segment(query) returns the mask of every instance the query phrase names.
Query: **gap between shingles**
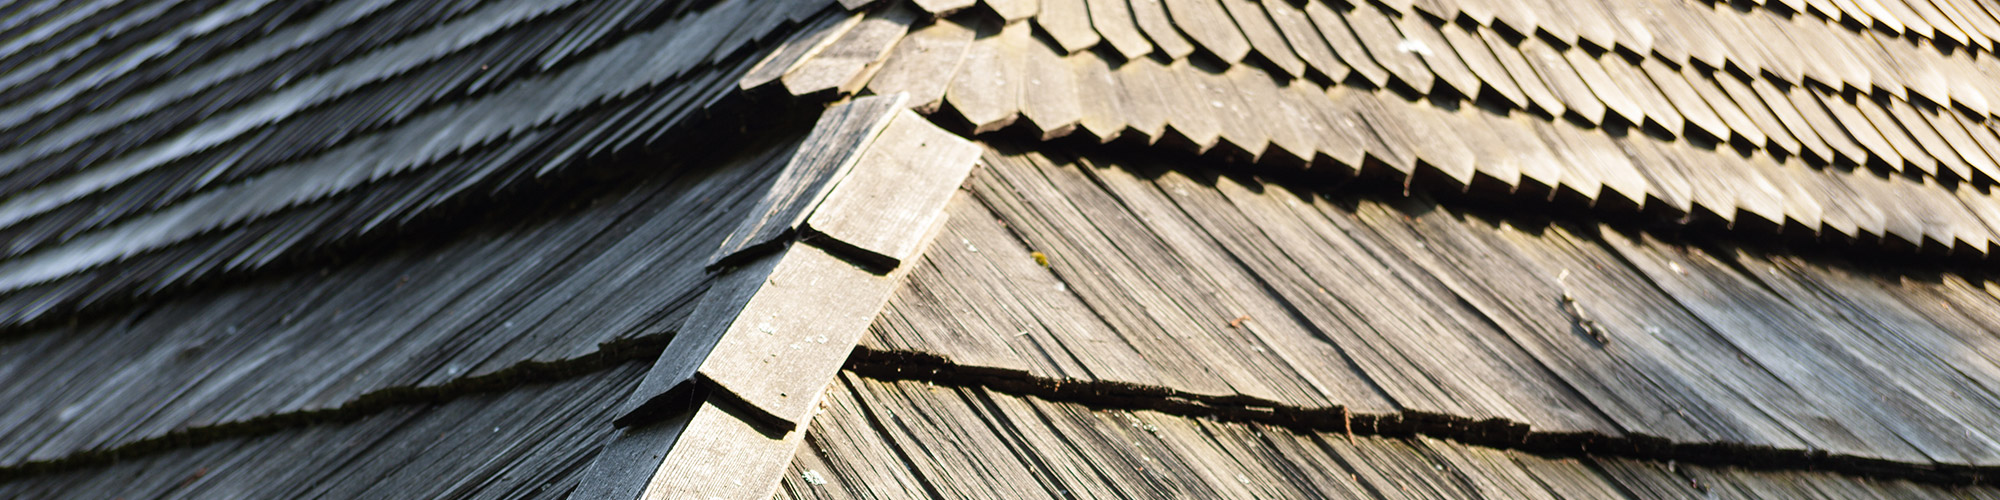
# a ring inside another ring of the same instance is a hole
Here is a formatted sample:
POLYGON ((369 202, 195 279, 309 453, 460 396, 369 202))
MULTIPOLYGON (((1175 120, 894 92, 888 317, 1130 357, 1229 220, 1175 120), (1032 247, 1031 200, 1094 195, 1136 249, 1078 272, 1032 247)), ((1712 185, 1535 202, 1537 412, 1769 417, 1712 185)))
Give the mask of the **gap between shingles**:
POLYGON ((1901 480, 1947 486, 1981 485, 2000 474, 2000 466, 1903 462, 1813 450, 1793 449, 1724 441, 1682 442, 1641 434, 1613 435, 1589 432, 1553 432, 1533 430, 1528 423, 1499 419, 1476 420, 1459 416, 1413 411, 1382 413, 1353 413, 1344 407, 1301 407, 1244 396, 1218 396, 1195 394, 1166 387, 1118 382, 1048 378, 1019 371, 957 364, 940 355, 918 351, 882 350, 857 346, 845 368, 867 379, 921 381, 947 386, 988 389, 1007 394, 1082 405, 1097 409, 1149 410, 1176 416, 1265 424, 1318 432, 1398 438, 1420 436, 1454 441, 1465 444, 1559 458, 1610 457, 1756 470, 1834 473, 1877 480, 1901 480))
POLYGON ((58 458, 35 460, 0 466, 0 482, 99 466, 173 450, 202 446, 231 439, 263 436, 290 429, 318 425, 351 423, 396 407, 443 403, 462 397, 501 392, 528 385, 555 383, 610 369, 628 362, 654 360, 663 353, 674 334, 661 333, 602 343, 596 351, 575 357, 551 361, 522 361, 488 374, 460 378, 436 385, 388 387, 365 393, 336 407, 282 412, 234 421, 174 430, 167 433, 111 446, 72 453, 58 458))

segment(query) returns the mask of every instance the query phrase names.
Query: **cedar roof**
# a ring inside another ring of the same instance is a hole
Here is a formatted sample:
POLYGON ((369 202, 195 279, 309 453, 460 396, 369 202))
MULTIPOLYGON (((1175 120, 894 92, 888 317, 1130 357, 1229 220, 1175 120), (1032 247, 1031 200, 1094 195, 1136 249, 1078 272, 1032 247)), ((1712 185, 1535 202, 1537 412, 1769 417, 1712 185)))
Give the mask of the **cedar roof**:
POLYGON ((2000 6, 1965 0, 1618 1, 1054 0, 319 1, 210 0, 20 1, 0 4, 0 401, 0 497, 902 498, 909 497, 1989 497, 2000 458, 2000 294, 1986 268, 2000 245, 2000 114, 2000 6))

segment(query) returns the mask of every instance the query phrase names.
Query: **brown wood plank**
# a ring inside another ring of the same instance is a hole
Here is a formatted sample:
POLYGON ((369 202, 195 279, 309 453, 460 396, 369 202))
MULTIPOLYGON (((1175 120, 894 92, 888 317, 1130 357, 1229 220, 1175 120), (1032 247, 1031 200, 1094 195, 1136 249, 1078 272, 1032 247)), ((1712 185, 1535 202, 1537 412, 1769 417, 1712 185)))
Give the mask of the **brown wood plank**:
POLYGON ((1306 13, 1290 3, 1291 2, 1257 2, 1266 11, 1298 57, 1335 83, 1343 82, 1353 71, 1333 51, 1306 13))
POLYGON ((1232 64, 1240 62, 1251 50, 1250 42, 1232 21, 1227 11, 1215 0, 1157 0, 1163 2, 1175 26, 1202 48, 1226 62, 1232 64))
POLYGON ((941 219, 943 208, 971 168, 980 151, 976 146, 933 125, 919 116, 905 110, 889 123, 866 150, 851 171, 806 220, 806 240, 828 248, 845 257, 892 270, 916 255, 929 240, 924 240, 941 219))
POLYGON ((1018 119, 1020 87, 1026 69, 1021 67, 1026 52, 1013 49, 1037 43, 1031 39, 1028 25, 1016 23, 1002 28, 998 34, 975 40, 967 49, 959 71, 952 80, 944 99, 974 127, 975 133, 983 133, 1004 128, 1018 119))
POLYGON ((1429 94, 1437 78, 1420 58, 1414 45, 1407 43, 1390 18, 1391 14, 1371 4, 1364 4, 1342 13, 1342 17, 1367 53, 1400 81, 1421 94, 1429 94))
POLYGON ((1168 14, 1167 7, 1162 4, 1162 0, 1129 0, 1132 16, 1139 27, 1162 53, 1170 59, 1177 60, 1183 59, 1194 52, 1197 47, 1182 34, 1168 14))
POLYGON ((1034 22, 1055 41, 1065 53, 1074 53, 1085 50, 1098 44, 1101 40, 1100 34, 1092 27, 1089 7, 1084 0, 1041 0, 1040 15, 1035 16, 1034 22))
POLYGON ((1347 23, 1340 15, 1320 2, 1305 2, 1304 11, 1321 33, 1322 37, 1344 64, 1367 81, 1378 87, 1386 86, 1390 77, 1389 71, 1373 60, 1347 23))
POLYGON ((940 20, 915 31, 904 37, 891 52, 881 67, 868 82, 867 89, 877 94, 908 93, 911 107, 925 113, 936 111, 942 104, 948 89, 966 59, 966 52, 976 34, 974 30, 949 20, 940 20))
POLYGON ((784 88, 793 95, 805 95, 835 90, 853 80, 867 68, 889 54, 920 13, 899 2, 891 7, 875 10, 854 27, 809 57, 798 62, 779 79, 784 88))
POLYGON ((1112 48, 1127 59, 1136 59, 1152 52, 1154 47, 1134 19, 1130 4, 1125 0, 1085 0, 1092 26, 1112 48))
POLYGON ((1297 55, 1258 2, 1253 0, 1220 0, 1223 6, 1235 20, 1237 26, 1249 42, 1253 50, 1295 78, 1303 77, 1306 70, 1306 62, 1297 55))

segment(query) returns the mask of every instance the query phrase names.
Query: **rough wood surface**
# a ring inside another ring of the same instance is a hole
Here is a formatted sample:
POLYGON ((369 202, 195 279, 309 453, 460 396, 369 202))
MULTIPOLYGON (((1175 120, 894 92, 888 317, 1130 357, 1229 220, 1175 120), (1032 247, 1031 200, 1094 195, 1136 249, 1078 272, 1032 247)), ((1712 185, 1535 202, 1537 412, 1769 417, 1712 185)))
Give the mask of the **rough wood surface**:
POLYGON ((802 141, 769 190, 757 203, 750 216, 744 219, 708 260, 709 267, 732 264, 770 250, 773 245, 782 244, 784 239, 794 236, 839 180, 846 176, 880 134, 893 122, 909 99, 903 93, 860 98, 848 103, 830 108, 821 114, 811 132, 802 141))
POLYGON ((805 222, 809 241, 847 257, 885 269, 894 269, 920 252, 942 217, 942 208, 975 165, 980 148, 929 123, 921 117, 906 111, 897 114, 876 139, 866 146, 851 173, 843 178, 805 222))

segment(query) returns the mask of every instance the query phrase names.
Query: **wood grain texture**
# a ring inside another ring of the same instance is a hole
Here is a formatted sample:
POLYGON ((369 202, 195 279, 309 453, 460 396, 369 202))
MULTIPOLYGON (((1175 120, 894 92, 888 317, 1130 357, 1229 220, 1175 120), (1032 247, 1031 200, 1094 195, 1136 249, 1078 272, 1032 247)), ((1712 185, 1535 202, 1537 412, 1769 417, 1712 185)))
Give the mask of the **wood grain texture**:
POLYGON ((976 34, 973 29, 949 20, 940 20, 910 32, 898 43, 866 85, 868 91, 881 95, 903 93, 909 96, 907 104, 920 111, 934 112, 942 105, 948 88, 967 59, 964 54, 976 34))
POLYGON ((890 270, 918 254, 928 243, 927 237, 943 216, 941 210, 975 164, 979 151, 976 146, 935 126, 911 112, 903 111, 894 117, 876 140, 867 145, 851 172, 840 181, 805 221, 806 240, 851 258, 890 270))
POLYGON ((904 94, 864 97, 832 108, 821 114, 812 130, 786 165, 773 186, 758 204, 751 217, 745 218, 708 261, 710 267, 730 265, 769 250, 797 233, 808 217, 839 181, 864 157, 869 145, 892 123, 907 101, 904 94))

